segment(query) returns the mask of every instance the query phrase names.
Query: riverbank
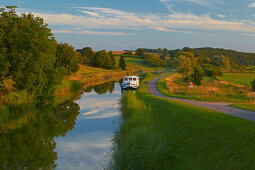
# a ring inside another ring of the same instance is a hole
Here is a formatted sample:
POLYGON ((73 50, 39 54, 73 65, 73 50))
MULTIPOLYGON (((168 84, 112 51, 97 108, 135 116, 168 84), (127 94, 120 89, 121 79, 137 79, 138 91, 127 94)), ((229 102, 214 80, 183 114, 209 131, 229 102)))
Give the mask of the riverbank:
POLYGON ((154 97, 148 93, 144 82, 147 82, 157 75, 149 75, 144 79, 136 93, 126 93, 123 97, 121 103, 122 103, 123 121, 121 125, 120 130, 117 134, 114 140, 115 146, 113 159, 117 164, 112 164, 112 168, 118 169, 249 169, 255 165, 254 160, 255 157, 253 153, 255 149, 255 123, 250 121, 194 106, 170 100, 154 97))

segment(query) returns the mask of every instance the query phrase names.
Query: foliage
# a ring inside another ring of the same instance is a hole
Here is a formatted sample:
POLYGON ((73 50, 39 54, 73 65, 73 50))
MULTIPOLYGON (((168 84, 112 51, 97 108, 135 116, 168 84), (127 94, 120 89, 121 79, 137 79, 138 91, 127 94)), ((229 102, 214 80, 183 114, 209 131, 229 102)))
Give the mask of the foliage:
POLYGON ((48 95, 52 86, 58 82, 55 78, 56 78, 58 73, 58 69, 55 69, 55 55, 57 43, 52 34, 51 31, 44 22, 42 18, 34 17, 31 13, 25 14, 17 15, 15 11, 15 7, 7 7, 0 10, 0 76, 1 74, 0 84, 4 84, 2 82, 11 76, 12 80, 16 83, 12 85, 17 89, 20 90, 26 89, 29 93, 39 96, 48 95))
POLYGON ((191 79, 194 84, 199 86, 200 85, 203 83, 201 82, 203 79, 205 75, 204 71, 202 67, 198 65, 197 65, 193 67, 193 73, 191 74, 191 78, 193 79, 191 79))
POLYGON ((124 53, 126 55, 133 56, 133 52, 132 51, 128 51, 124 53))
POLYGON ((5 78, 0 85, 0 88, 2 88, 4 92, 8 93, 9 92, 14 89, 14 85, 15 83, 10 76, 9 78, 5 78))
POLYGON ((251 83, 253 91, 255 91, 255 78, 251 83))
POLYGON ((88 65, 90 62, 94 54, 94 53, 91 47, 85 47, 82 49, 77 49, 76 51, 81 53, 81 54, 83 58, 83 64, 88 65))
POLYGON ((111 63, 111 69, 116 69, 115 66, 116 68, 116 64, 115 57, 112 51, 111 52, 110 50, 109 55, 111 59, 110 61, 111 63))
POLYGON ((220 68, 216 66, 208 65, 204 65, 205 76, 206 75, 207 76, 216 78, 217 77, 221 77, 223 74, 220 68))
POLYGON ((191 58, 187 57, 183 55, 179 56, 177 59, 176 57, 177 68, 180 73, 184 75, 184 77, 191 75, 192 71, 192 62, 191 58))
POLYGON ((215 66, 222 67, 227 71, 229 71, 231 67, 230 62, 228 58, 222 55, 220 56, 216 56, 212 57, 211 62, 211 64, 215 66))
POLYGON ((139 47, 136 51, 136 55, 139 56, 143 56, 141 57, 145 56, 146 53, 144 49, 140 48, 139 47))
POLYGON ((232 66, 233 67, 243 65, 247 66, 254 65, 255 65, 255 54, 253 53, 237 52, 239 51, 230 50, 219 48, 213 48, 209 47, 201 48, 189 48, 187 47, 182 49, 170 50, 168 51, 170 54, 172 58, 176 57, 177 53, 182 52, 186 52, 193 53, 195 57, 202 57, 211 59, 216 56, 224 56, 229 59, 230 63, 232 66))
POLYGON ((111 65, 114 63, 112 63, 112 59, 109 54, 109 53, 104 50, 96 52, 92 58, 91 62, 92 66, 104 68, 109 69, 111 69, 115 66, 111 65))
POLYGON ((162 59, 160 56, 156 55, 154 55, 146 54, 145 57, 145 61, 147 64, 148 65, 154 67, 168 67, 169 65, 168 61, 166 59, 162 59))
POLYGON ((56 67, 64 67, 66 71, 67 75, 71 75, 70 74, 78 71, 79 70, 79 66, 81 58, 81 54, 75 51, 73 47, 66 43, 61 43, 57 45, 56 58, 56 67))
POLYGON ((124 70, 124 68, 125 70, 127 65, 124 57, 124 56, 121 56, 119 60, 119 67, 124 70))

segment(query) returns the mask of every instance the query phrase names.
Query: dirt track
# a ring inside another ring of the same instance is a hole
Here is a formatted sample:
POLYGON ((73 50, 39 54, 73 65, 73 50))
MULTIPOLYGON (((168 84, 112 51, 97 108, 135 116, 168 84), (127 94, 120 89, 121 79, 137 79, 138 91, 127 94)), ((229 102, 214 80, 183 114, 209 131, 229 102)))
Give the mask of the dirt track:
POLYGON ((255 112, 243 110, 227 106, 231 104, 229 103, 208 102, 202 102, 184 99, 169 97, 164 95, 158 91, 157 87, 157 83, 160 78, 161 80, 161 78, 169 75, 173 73, 170 73, 165 75, 157 77, 151 80, 148 84, 147 88, 149 93, 153 95, 158 97, 165 98, 182 102, 198 106, 213 110, 231 115, 254 121, 255 121, 255 112))

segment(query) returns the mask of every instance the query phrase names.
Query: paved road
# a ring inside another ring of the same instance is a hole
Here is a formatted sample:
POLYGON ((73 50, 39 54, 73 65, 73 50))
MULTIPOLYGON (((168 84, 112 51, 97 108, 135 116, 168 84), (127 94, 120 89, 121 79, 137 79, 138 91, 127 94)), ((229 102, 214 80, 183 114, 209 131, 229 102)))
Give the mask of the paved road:
POLYGON ((171 73, 161 76, 155 78, 149 82, 147 88, 149 93, 150 93, 155 96, 163 98, 166 98, 182 102, 187 103, 198 106, 206 108, 220 112, 235 116, 250 120, 255 121, 255 112, 243 110, 235 108, 233 108, 229 106, 231 103, 227 103, 209 102, 203 102, 195 101, 184 99, 175 98, 166 96, 159 92, 157 88, 157 81, 163 77, 167 76, 173 73, 172 71, 171 73))

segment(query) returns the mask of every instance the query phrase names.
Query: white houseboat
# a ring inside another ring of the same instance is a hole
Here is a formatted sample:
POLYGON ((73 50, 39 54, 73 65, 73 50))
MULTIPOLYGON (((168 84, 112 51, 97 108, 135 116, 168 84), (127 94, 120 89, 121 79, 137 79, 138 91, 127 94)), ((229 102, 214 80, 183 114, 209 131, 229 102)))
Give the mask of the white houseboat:
POLYGON ((123 79, 123 81, 121 85, 121 89, 137 89, 139 86, 139 76, 125 76, 123 79))

